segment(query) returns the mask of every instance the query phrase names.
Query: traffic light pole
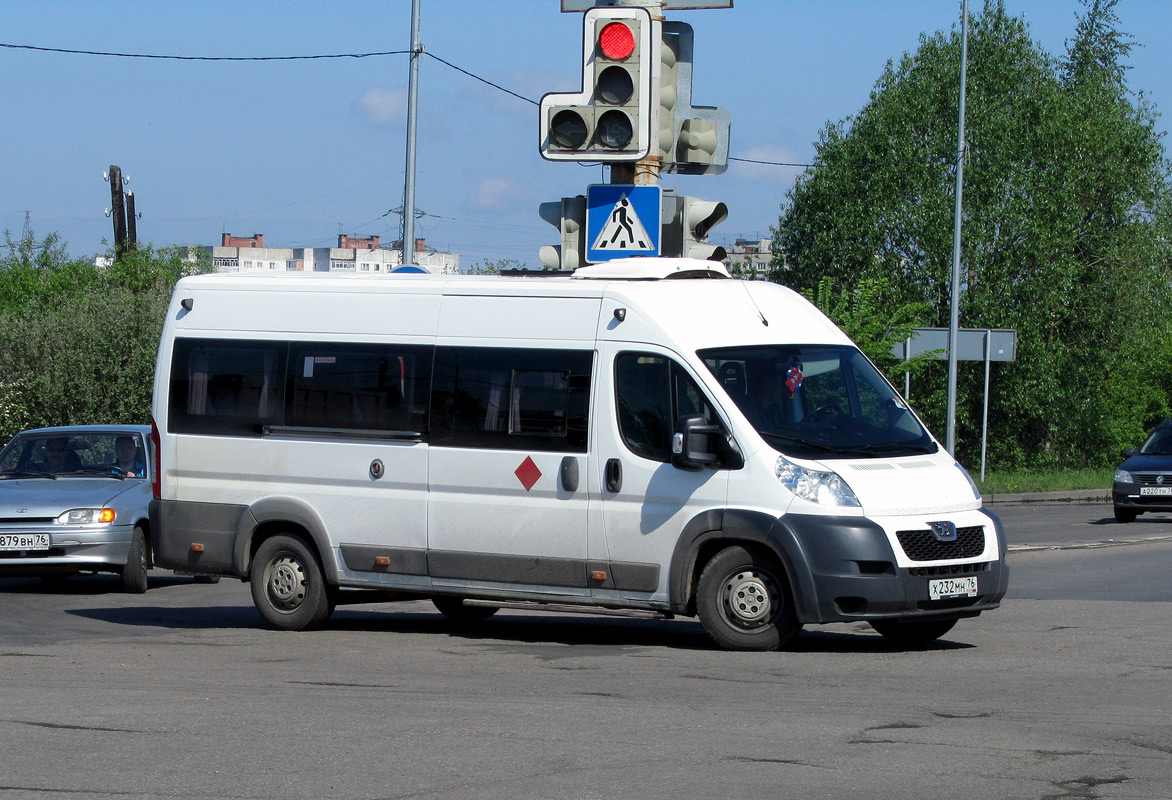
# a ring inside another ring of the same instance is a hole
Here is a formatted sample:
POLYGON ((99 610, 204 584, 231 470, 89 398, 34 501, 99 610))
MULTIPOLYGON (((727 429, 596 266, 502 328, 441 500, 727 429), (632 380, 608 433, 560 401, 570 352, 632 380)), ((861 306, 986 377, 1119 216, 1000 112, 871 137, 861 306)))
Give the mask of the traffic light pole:
MULTIPOLYGON (((650 151, 646 157, 636 162, 616 162, 611 164, 610 177, 610 185, 623 185, 656 186, 660 184, 660 176, 662 168, 662 158, 650 151)), ((643 7, 649 12, 652 20, 653 30, 657 30, 664 20, 662 0, 620 0, 618 4, 643 7)), ((650 116, 650 127, 653 139, 659 129, 658 111, 660 100, 660 89, 658 77, 653 71, 651 82, 651 94, 649 106, 650 116)), ((653 40, 658 44, 659 37, 654 35, 653 40)), ((656 59, 652 59, 651 63, 655 63, 656 59)))
POLYGON ((419 57, 422 51, 420 40, 420 0, 412 0, 411 25, 411 47, 408 101, 408 121, 404 194, 404 212, 402 216, 402 266, 414 266, 414 234, 413 225, 415 217, 415 174, 419 57))

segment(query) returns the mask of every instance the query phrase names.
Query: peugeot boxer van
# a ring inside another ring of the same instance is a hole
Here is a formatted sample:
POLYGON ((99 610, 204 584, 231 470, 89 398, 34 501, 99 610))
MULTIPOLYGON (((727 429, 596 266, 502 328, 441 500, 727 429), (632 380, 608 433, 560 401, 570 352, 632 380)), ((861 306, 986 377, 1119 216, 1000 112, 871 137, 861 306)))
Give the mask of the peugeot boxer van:
POLYGON ((256 607, 272 627, 299 630, 321 626, 353 589, 379 590, 386 599, 430 599, 442 614, 468 624, 485 618, 506 602, 630 609, 699 617, 713 641, 729 649, 768 650, 785 646, 805 624, 868 622, 880 634, 903 643, 923 643, 946 634, 958 620, 998 606, 1007 589, 1004 534, 966 472, 937 442, 902 398, 841 331, 800 295, 773 283, 733 280, 719 263, 683 259, 618 260, 553 277, 212 275, 183 278, 176 286, 160 344, 153 401, 156 465, 151 520, 155 563, 175 570, 232 576, 250 582, 256 607))

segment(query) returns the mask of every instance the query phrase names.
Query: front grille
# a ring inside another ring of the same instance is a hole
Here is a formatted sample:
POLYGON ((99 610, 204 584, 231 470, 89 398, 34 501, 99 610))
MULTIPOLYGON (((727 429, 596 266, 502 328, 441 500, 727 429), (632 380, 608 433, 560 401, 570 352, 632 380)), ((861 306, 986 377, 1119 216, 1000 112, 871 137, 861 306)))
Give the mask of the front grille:
POLYGON ((902 548, 909 558, 914 561, 935 561, 978 557, 984 552, 985 546, 984 530, 982 526, 957 528, 957 540, 950 542, 940 542, 932 530, 901 531, 897 532, 897 537, 902 548))
POLYGON ((1153 486, 1158 485, 1165 485, 1172 486, 1172 475, 1160 473, 1132 473, 1135 480, 1141 485, 1153 486))
POLYGON ((989 570, 991 566, 991 561, 941 566, 917 567, 909 568, 908 574, 913 577, 926 577, 931 578, 978 574, 989 570))
POLYGON ((15 517, 11 518, 5 517, 0 517, 0 526, 24 526, 49 523, 53 522, 55 518, 51 517, 42 518, 38 517, 31 518, 25 517, 15 517))

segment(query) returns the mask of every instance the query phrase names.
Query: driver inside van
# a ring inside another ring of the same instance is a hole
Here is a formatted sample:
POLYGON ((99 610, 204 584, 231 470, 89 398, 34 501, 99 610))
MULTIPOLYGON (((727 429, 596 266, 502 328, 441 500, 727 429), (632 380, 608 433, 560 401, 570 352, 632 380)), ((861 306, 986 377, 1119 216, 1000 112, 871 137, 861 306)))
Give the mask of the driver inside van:
POLYGON ((749 375, 750 381, 749 392, 742 409, 749 421, 759 430, 778 430, 785 422, 786 416, 783 404, 790 394, 786 389, 784 375, 775 362, 769 362, 751 371, 749 375))

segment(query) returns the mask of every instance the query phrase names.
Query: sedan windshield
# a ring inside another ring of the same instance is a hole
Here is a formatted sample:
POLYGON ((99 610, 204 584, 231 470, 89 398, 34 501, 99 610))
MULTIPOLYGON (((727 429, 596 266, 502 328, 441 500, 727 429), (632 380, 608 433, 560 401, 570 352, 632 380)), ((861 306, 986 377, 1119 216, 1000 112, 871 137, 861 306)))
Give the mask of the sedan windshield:
POLYGON ((935 453, 937 445, 896 391, 855 347, 816 345, 777 345, 703 350, 698 353, 741 411, 766 441, 780 452, 806 458, 847 457, 880 457, 935 453))
POLYGON ((60 430, 35 433, 27 432, 14 437, 0 453, 0 478, 54 478, 61 476, 109 477, 117 479, 146 478, 144 438, 135 431, 76 431, 60 430))
POLYGON ((1172 455, 1172 428, 1160 427, 1152 432, 1139 450, 1140 454, 1147 455, 1172 455))

